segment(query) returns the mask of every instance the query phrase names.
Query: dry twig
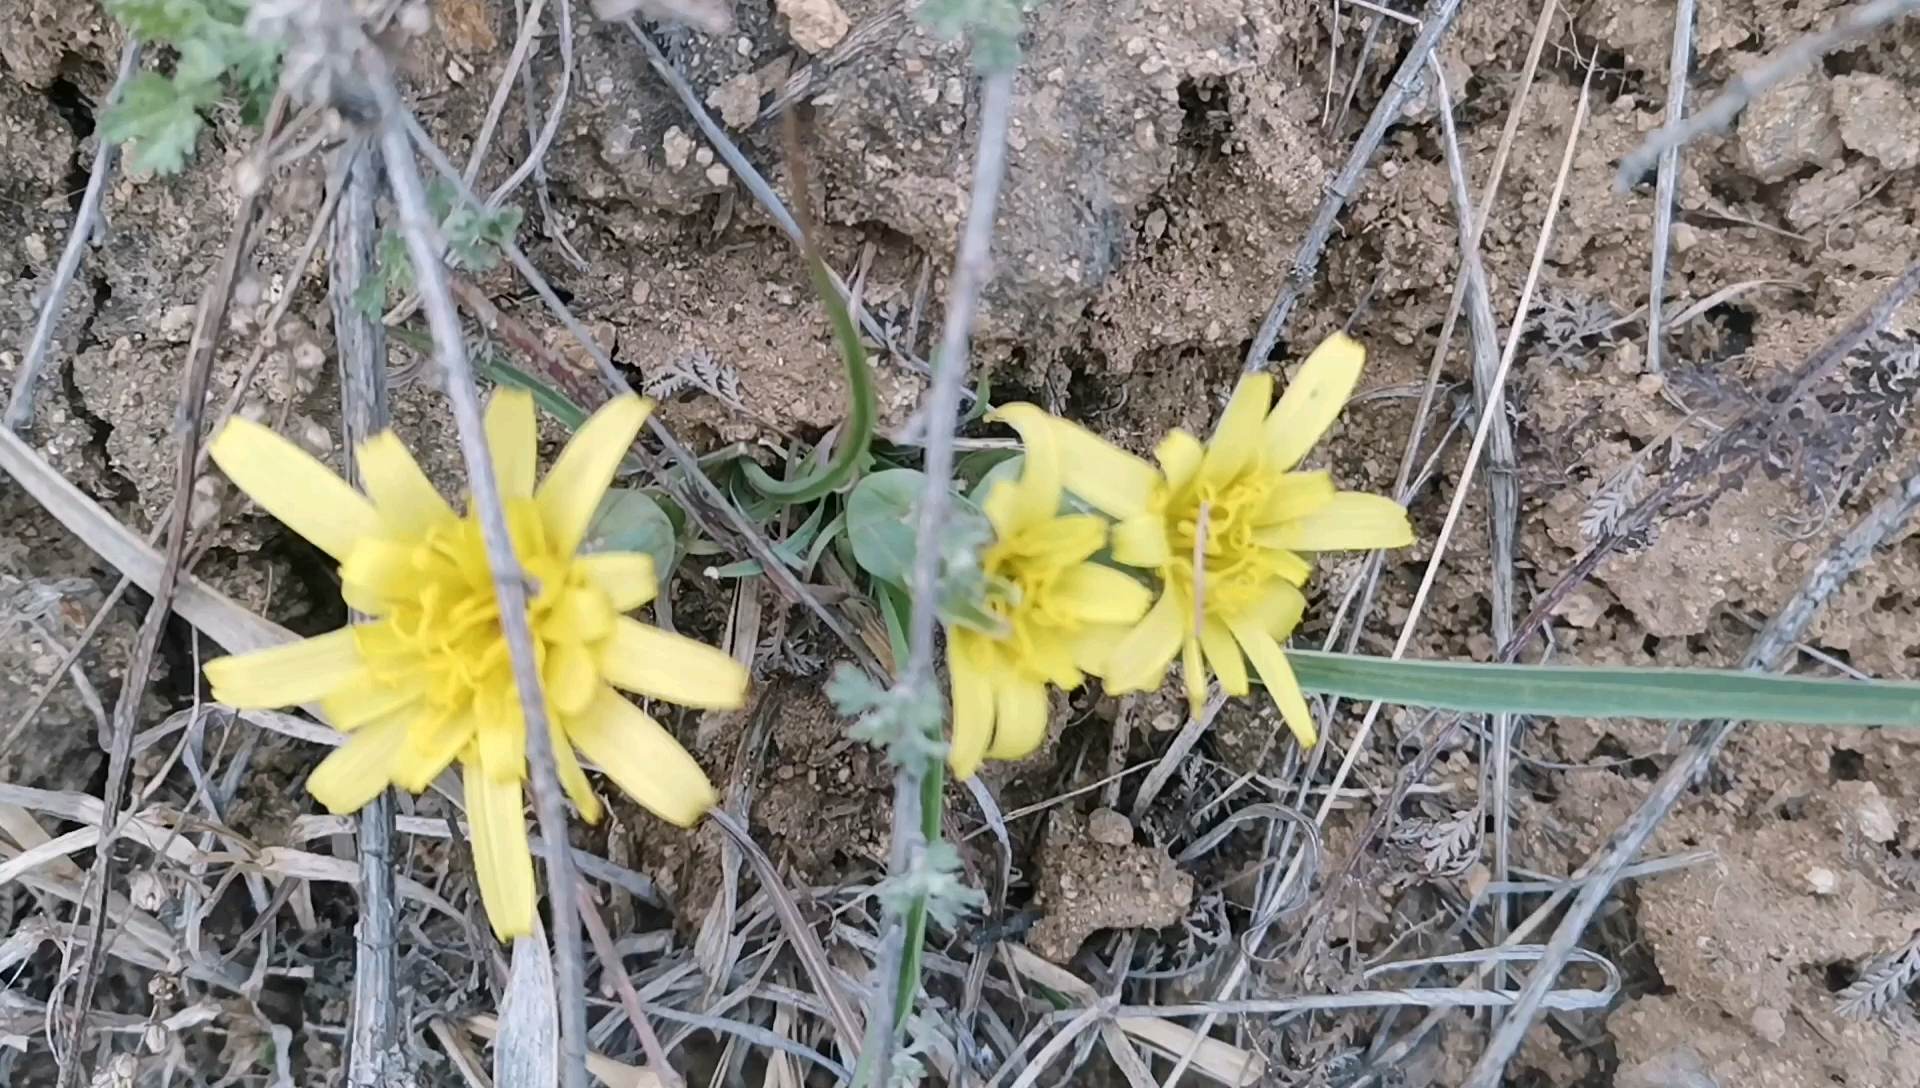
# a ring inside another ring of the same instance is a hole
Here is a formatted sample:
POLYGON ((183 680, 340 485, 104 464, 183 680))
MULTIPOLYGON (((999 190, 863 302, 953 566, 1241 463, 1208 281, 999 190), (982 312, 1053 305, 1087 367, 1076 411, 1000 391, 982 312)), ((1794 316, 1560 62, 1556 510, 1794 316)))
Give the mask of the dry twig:
MULTIPOLYGON (((514 551, 484 429, 477 392, 459 320, 449 289, 433 220, 402 116, 408 113, 376 52, 367 48, 360 54, 381 112, 380 140, 386 169, 451 405, 498 600, 499 617, 526 726, 531 784, 539 827, 548 842, 566 843, 566 809, 560 791, 554 745, 565 741, 550 727, 528 617, 526 579, 514 551)), ((561 848, 545 857, 556 954, 556 983, 561 1015, 561 1073, 565 1088, 585 1088, 586 1024, 582 953, 576 904, 577 880, 571 852, 561 848)))

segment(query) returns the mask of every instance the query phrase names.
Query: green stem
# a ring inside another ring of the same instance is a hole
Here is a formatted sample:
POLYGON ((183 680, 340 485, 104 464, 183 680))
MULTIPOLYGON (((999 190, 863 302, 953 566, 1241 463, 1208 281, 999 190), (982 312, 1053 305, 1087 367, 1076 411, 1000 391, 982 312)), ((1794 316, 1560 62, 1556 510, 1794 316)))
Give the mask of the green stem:
MULTIPOLYGON (((925 895, 916 898, 909 907, 905 919, 905 942, 897 987, 895 1032, 904 1030, 920 989, 923 956, 928 914, 925 895)), ((936 759, 931 769, 923 776, 921 785, 922 833, 925 843, 931 844, 939 840, 943 828, 944 763, 936 759)))

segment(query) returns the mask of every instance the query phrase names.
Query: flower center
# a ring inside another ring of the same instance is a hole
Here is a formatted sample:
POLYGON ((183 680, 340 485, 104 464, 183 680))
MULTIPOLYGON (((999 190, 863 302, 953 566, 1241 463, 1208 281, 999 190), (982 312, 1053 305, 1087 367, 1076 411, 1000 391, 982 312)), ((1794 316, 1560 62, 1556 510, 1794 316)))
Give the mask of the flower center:
POLYGON ((1207 615, 1226 617, 1257 603, 1287 564, 1288 553, 1258 543, 1255 534, 1270 497, 1269 476, 1255 464, 1224 483, 1209 483, 1196 479, 1165 499, 1163 514, 1171 556, 1164 576, 1173 588, 1191 601, 1197 587, 1204 596, 1207 615), (1196 555, 1201 559, 1196 577, 1196 555))
POLYGON ((1074 612, 1064 606, 1055 588, 1064 571, 1084 560, 1084 556, 1061 554, 1057 549, 1047 550, 1016 537, 989 545, 981 554, 987 589, 984 602, 987 612, 1007 622, 1014 651, 1022 657, 1032 652, 1036 640, 1077 632, 1082 625, 1074 612))
MULTIPOLYGON (((387 577, 377 622, 356 627, 356 643, 376 681, 419 687, 432 710, 451 714, 464 708, 483 690, 493 698, 509 697, 513 691, 511 667, 491 572, 478 519, 471 514, 441 523, 410 545, 400 570, 387 577)), ((584 576, 574 569, 570 557, 552 554, 539 512, 532 499, 518 499, 507 502, 508 522, 516 553, 529 581, 529 618, 537 660, 544 669, 547 651, 564 625, 555 623, 556 608, 569 588, 586 588, 584 576)))

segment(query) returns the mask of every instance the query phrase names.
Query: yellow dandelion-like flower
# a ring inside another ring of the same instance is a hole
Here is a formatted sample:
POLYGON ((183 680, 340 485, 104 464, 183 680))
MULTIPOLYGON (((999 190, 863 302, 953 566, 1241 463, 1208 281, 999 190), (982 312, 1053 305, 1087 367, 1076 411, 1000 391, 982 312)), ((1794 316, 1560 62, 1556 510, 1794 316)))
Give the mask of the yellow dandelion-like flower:
POLYGON ((1102 675, 1109 654, 1146 611, 1152 594, 1126 573, 1088 561, 1107 544, 1107 523, 1097 515, 1060 515, 1063 473, 1051 418, 1031 404, 1013 404, 992 415, 1021 431, 1026 454, 1019 479, 996 482, 982 504, 996 536, 980 555, 987 586, 986 610, 1005 624, 1001 637, 956 624, 945 625, 955 720, 949 761, 957 778, 971 777, 984 759, 1017 759, 1035 750, 1044 739, 1048 720, 1047 683, 1071 690, 1082 684, 1085 674, 1102 675))
POLYGON ((1112 554, 1119 563, 1157 571, 1164 588, 1150 611, 1113 650, 1104 679, 1110 692, 1157 689, 1172 658, 1181 656, 1189 700, 1196 713, 1204 700, 1209 667, 1230 695, 1245 695, 1250 687, 1246 662, 1251 662, 1302 746, 1316 743, 1314 722, 1281 647, 1306 607, 1300 591, 1312 569, 1303 552, 1404 547, 1414 539, 1404 508, 1382 496, 1336 490, 1328 473, 1294 471, 1349 399, 1365 361, 1364 348, 1338 333, 1317 347, 1275 405, 1270 375, 1244 377, 1207 444, 1175 429, 1155 449, 1159 468, 1064 420, 1051 420, 1062 460, 1065 487, 1115 519, 1112 554))
MULTIPOLYGON (((312 773, 307 788, 335 814, 356 811, 391 784, 419 793, 456 758, 461 762, 477 874, 488 917, 501 939, 531 933, 535 891, 523 814, 527 730, 499 619, 498 603, 477 517, 456 515, 391 431, 374 436, 357 452, 365 495, 268 428, 236 417, 212 440, 211 455, 232 480, 267 511, 340 562, 344 600, 371 620, 301 642, 210 662, 205 669, 216 700, 243 708, 269 708, 315 702, 350 739, 312 773)), ((564 787, 588 821, 597 821, 602 809, 573 753, 576 748, 643 806, 680 827, 696 822, 716 800, 705 773, 665 729, 614 688, 693 707, 735 708, 743 704, 749 677, 735 660, 715 649, 623 616, 655 597, 656 577, 650 557, 635 553, 575 554, 615 470, 652 408, 651 402, 627 395, 604 406, 575 434, 538 488, 536 431, 532 400, 524 392, 500 391, 489 405, 484 425, 516 553, 530 582, 529 617, 564 787)))

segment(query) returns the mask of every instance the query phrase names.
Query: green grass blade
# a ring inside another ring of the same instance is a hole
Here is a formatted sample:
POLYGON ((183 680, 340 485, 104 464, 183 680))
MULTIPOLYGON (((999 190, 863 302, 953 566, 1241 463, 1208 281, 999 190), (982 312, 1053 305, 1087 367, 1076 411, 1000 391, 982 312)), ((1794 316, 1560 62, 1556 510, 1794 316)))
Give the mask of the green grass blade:
POLYGON ((1397 661, 1376 657, 1289 649, 1287 655, 1303 690, 1355 699, 1475 713, 1511 713, 1598 718, 1621 717, 1678 720, 1720 718, 1776 723, 1842 726, 1920 726, 1920 682, 1871 682, 1758 674, 1727 670, 1656 668, 1598 668, 1431 661, 1397 661))

